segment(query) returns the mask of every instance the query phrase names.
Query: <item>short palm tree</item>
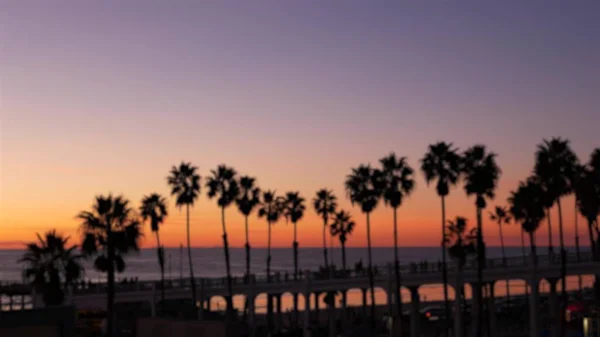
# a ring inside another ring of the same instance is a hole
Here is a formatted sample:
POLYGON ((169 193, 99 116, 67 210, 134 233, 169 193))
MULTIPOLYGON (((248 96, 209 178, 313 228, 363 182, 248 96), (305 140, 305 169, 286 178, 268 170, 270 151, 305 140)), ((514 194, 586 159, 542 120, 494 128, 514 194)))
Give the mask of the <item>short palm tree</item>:
MULTIPOLYGON (((573 191, 572 180, 574 173, 577 169, 578 163, 577 157, 570 147, 568 140, 564 140, 560 138, 554 138, 549 141, 545 140, 538 146, 534 171, 536 176, 545 188, 549 191, 554 203, 558 205, 559 223, 559 235, 561 255, 561 261, 562 303, 566 303, 567 296, 566 289, 566 253, 564 243, 562 211, 561 202, 561 198, 565 196, 573 191)), ((565 324, 566 324, 564 315, 561 315, 561 335, 564 335, 565 324)), ((562 311, 566 311, 566 306, 562 305, 562 311)))
MULTIPOLYGON (((495 191, 501 171, 496 162, 494 153, 488 153, 484 145, 476 145, 466 150, 463 156, 463 169, 465 181, 464 189, 468 196, 475 195, 476 199, 477 233, 477 255, 478 259, 477 268, 477 291, 481 292, 483 283, 483 278, 482 273, 486 259, 485 244, 483 239, 482 216, 482 212, 486 207, 487 204, 486 199, 493 199, 495 195, 495 191)), ((477 329, 477 335, 481 335, 482 320, 483 318, 482 295, 476 297, 478 310, 477 329)))
POLYGON ((139 251, 139 240, 141 236, 140 222, 129 206, 129 201, 121 196, 114 197, 110 194, 106 196, 97 196, 91 211, 82 211, 77 216, 81 221, 80 229, 83 234, 82 251, 86 256, 95 257, 94 265, 97 270, 107 273, 107 336, 113 336, 113 310, 115 290, 115 271, 120 273, 125 270, 124 256, 133 251, 139 251))
POLYGON ((179 167, 173 166, 167 179, 168 184, 171 188, 171 195, 176 196, 176 206, 179 208, 185 206, 186 210, 186 223, 187 245, 188 259, 190 276, 190 280, 192 291, 192 297, 194 308, 197 306, 197 299, 196 286, 194 277, 193 266, 191 251, 190 226, 190 207, 193 207, 196 200, 200 192, 200 181, 201 177, 197 173, 197 168, 190 163, 182 162, 179 167))
POLYGON ((296 280, 298 277, 298 252, 297 229, 297 222, 303 218, 304 212, 306 208, 305 203, 305 199, 300 196, 298 192, 288 192, 285 197, 283 214, 287 220, 293 224, 293 248, 294 270, 294 279, 296 280))
POLYGON ((591 249, 594 257, 598 259, 600 248, 597 241, 594 238, 594 228, 598 226, 598 217, 600 213, 600 181, 593 170, 591 166, 587 166, 584 170, 578 185, 576 187, 577 200, 579 213, 586 219, 588 226, 588 231, 591 249))
POLYGON ((165 291, 164 277, 165 262, 164 255, 164 247, 160 244, 159 228, 163 223, 168 214, 167 210, 166 201, 163 197, 156 193, 143 197, 140 208, 140 214, 144 222, 150 220, 150 225, 151 231, 155 234, 157 246, 157 254, 161 275, 161 306, 164 314, 165 291))
MULTIPOLYGON (((277 222, 283 211, 284 204, 281 198, 276 196, 276 192, 273 190, 267 190, 262 193, 262 200, 259 206, 258 213, 258 217, 266 219, 268 227, 267 256, 266 262, 267 266, 266 271, 268 284, 271 280, 271 230, 273 225, 277 222)), ((272 329, 273 325, 273 306, 272 297, 268 295, 267 308, 267 319, 269 328, 272 329)))
POLYGON ((457 266, 459 271, 463 270, 469 256, 470 255, 475 254, 476 238, 476 229, 467 230, 467 219, 463 217, 457 216, 454 221, 449 219, 446 232, 447 235, 445 240, 448 248, 448 252, 451 258, 455 259, 457 262, 457 266))
POLYGON ((355 223, 352 219, 350 213, 343 210, 338 211, 332 217, 332 222, 330 226, 330 231, 332 236, 337 236, 340 242, 341 249, 342 255, 342 266, 344 271, 347 271, 346 259, 345 244, 349 235, 351 235, 355 227, 355 223))
POLYGON ((76 253, 77 246, 67 246, 68 238, 56 233, 55 229, 46 233, 44 237, 37 233, 38 242, 32 242, 26 245, 26 250, 19 262, 25 264, 24 273, 25 279, 30 281, 33 288, 39 293, 43 295, 43 300, 46 306, 60 305, 64 302, 65 294, 68 288, 83 276, 84 270, 80 261, 82 256, 76 253))
MULTIPOLYGON (((397 158, 394 152, 380 160, 381 168, 383 175, 384 184, 383 197, 384 203, 393 209, 394 256, 394 265, 396 288, 401 289, 400 269, 399 265, 398 248, 397 209, 401 206, 404 199, 411 194, 414 189, 415 184, 413 175, 414 171, 407 163, 406 157, 397 158)), ((395 292, 396 313, 394 317, 399 323, 402 313, 402 302, 401 293, 399 290, 395 292)))
MULTIPOLYGON (((535 233, 544 217, 545 213, 543 202, 543 195, 544 191, 542 187, 536 179, 529 179, 525 182, 521 182, 517 190, 512 192, 508 200, 510 212, 515 221, 521 223, 523 230, 529 234, 529 238, 533 263, 533 280, 537 280, 537 257, 535 239, 535 233)), ((530 336, 539 336, 538 324, 539 296, 537 289, 538 285, 537 282, 531 282, 531 299, 529 304, 531 321, 530 328, 530 336)))
POLYGON ((234 169, 223 165, 219 165, 216 170, 211 170, 211 175, 207 178, 206 187, 208 190, 208 196, 210 199, 217 198, 217 203, 221 210, 222 229, 223 233, 222 237, 225 256, 228 296, 226 296, 227 310, 227 318, 233 319, 233 296, 228 239, 226 227, 225 214, 225 209, 235 202, 239 194, 239 187, 236 178, 237 173, 234 169))
POLYGON ((324 265, 327 270, 329 270, 328 253, 327 248, 327 244, 326 240, 327 234, 328 220, 331 215, 335 213, 337 206, 337 199, 331 190, 326 189, 322 189, 317 192, 315 197, 313 200, 313 206, 317 214, 322 217, 323 223, 323 229, 322 233, 323 237, 323 247, 324 265))
POLYGON ((357 168, 353 168, 351 174, 347 176, 345 183, 345 189, 350 200, 353 205, 359 205, 362 212, 366 215, 368 254, 368 270, 370 294, 371 299, 370 316, 371 329, 375 329, 375 301, 371 245, 370 214, 376 208, 383 193, 383 179, 381 171, 374 169, 369 165, 360 164, 357 168))
MULTIPOLYGON (((503 263, 504 267, 507 267, 507 263, 505 249, 503 233, 502 229, 504 225, 510 224, 511 220, 508 210, 504 207, 500 206, 496 206, 493 213, 490 211, 490 220, 496 222, 498 226, 500 242, 501 244, 502 255, 503 263)), ((510 302, 510 289, 508 279, 506 282, 506 287, 507 297, 510 302)))
POLYGON ((249 228, 248 219, 253 210, 260 204, 260 190, 256 185, 255 178, 247 176, 242 176, 239 180, 240 192, 236 202, 239 211, 244 215, 245 221, 245 237, 246 241, 245 245, 246 275, 249 281, 250 273, 250 250, 251 248, 249 240, 249 228))
POLYGON ((446 219, 445 198, 449 195, 450 187, 456 185, 460 177, 461 172, 460 163, 460 156, 458 153, 458 149, 454 148, 452 143, 439 142, 428 146, 428 151, 421 161, 421 169, 428 185, 435 180, 437 181, 436 186, 436 190, 441 199, 441 211, 442 215, 441 228, 442 275, 445 309, 445 317, 450 317, 450 308, 448 300, 448 286, 445 242, 446 232, 446 219))

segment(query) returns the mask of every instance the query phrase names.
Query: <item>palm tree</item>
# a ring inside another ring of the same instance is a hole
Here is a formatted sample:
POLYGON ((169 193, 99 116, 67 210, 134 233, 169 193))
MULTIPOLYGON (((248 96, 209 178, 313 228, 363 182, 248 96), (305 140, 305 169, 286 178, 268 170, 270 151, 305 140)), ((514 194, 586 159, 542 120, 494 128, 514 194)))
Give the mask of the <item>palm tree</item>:
POLYGON ((121 196, 114 197, 110 194, 106 196, 97 196, 91 211, 81 211, 77 217, 82 221, 80 229, 83 234, 82 250, 87 257, 95 256, 94 266, 97 270, 107 273, 107 336, 113 336, 113 315, 115 271, 121 273, 125 268, 124 256, 131 252, 139 250, 138 242, 141 236, 140 222, 129 206, 129 201, 121 196))
POLYGON ((355 223, 352 219, 350 213, 343 210, 338 211, 332 217, 332 222, 330 226, 330 231, 332 236, 337 236, 340 242, 342 255, 342 266, 344 271, 348 270, 347 269, 346 263, 345 244, 349 235, 351 235, 355 227, 355 223))
POLYGON ((317 192, 315 197, 313 200, 313 205, 316 212, 323 220, 323 229, 322 233, 323 237, 323 245, 324 265, 327 270, 329 270, 328 255, 326 238, 327 234, 328 220, 331 214, 335 213, 337 206, 337 199, 333 192, 326 189, 322 189, 317 192))
POLYGON ((446 231, 446 236, 445 240, 448 248, 448 255, 457 261, 457 266, 459 271, 462 271, 469 255, 475 254, 476 234, 476 229, 474 228, 467 232, 467 219, 459 216, 453 220, 449 220, 446 231))
POLYGON ((594 239, 594 226, 598 226, 597 219, 600 212, 600 181, 593 170, 594 169, 590 166, 585 167, 582 175, 576 188, 576 192, 578 205, 578 210, 587 222, 591 249, 594 257, 597 258, 599 249, 597 240, 594 239))
POLYGON ((298 192, 287 192, 284 203, 285 207, 283 211, 284 215, 286 219, 292 222, 293 226, 293 231, 294 237, 293 241, 294 275, 295 281, 298 277, 298 252, 297 229, 297 222, 302 219, 305 209, 305 199, 300 196, 298 192))
POLYGON ((383 185, 383 179, 381 171, 374 169, 369 165, 360 164, 357 168, 353 168, 351 174, 347 176, 345 183, 345 188, 352 205, 359 205, 362 211, 366 216, 367 232, 368 254, 368 270, 370 294, 371 299, 370 318, 371 328, 375 329, 375 305, 374 286, 372 260, 370 226, 370 214, 376 207, 382 195, 383 185))
POLYGON ((383 174, 384 184, 383 197, 384 203, 393 209, 394 254, 394 264, 396 288, 395 296, 396 308, 396 314, 394 318, 399 322, 403 311, 402 307, 400 270, 399 266, 398 247, 397 210, 401 205, 405 197, 409 196, 413 191, 415 184, 413 176, 414 171, 408 164, 405 157, 397 158, 394 152, 380 160, 381 168, 383 174))
POLYGON ((198 168, 189 163, 182 162, 179 167, 173 166, 167 179, 168 184, 171 188, 171 195, 176 196, 176 206, 179 208, 186 206, 186 222, 187 244, 188 257, 190 276, 190 280, 192 291, 193 306, 196 308, 197 304, 196 286, 194 276, 191 251, 190 228, 190 219, 189 215, 190 211, 190 206, 193 206, 200 192, 200 182, 201 178, 196 172, 198 168))
MULTIPOLYGON (((563 304, 561 310, 567 310, 565 305, 567 296, 566 289, 566 252, 564 248, 563 223, 562 215, 561 198, 573 191, 572 178, 578 164, 578 160, 575 154, 571 149, 569 145, 569 141, 558 138, 553 138, 549 141, 545 139, 538 147, 536 154, 536 161, 534 171, 536 176, 549 193, 553 204, 556 203, 558 207, 559 219, 559 233, 561 256, 561 276, 562 290, 561 295, 563 304)), ((561 315, 561 335, 564 335, 565 321, 564 315, 561 315)))
MULTIPOLYGON (((477 290, 481 295, 482 286, 483 282, 482 277, 482 273, 486 259, 485 244, 483 239, 482 216, 482 211, 487 205, 486 198, 493 199, 495 195, 495 191, 500 173, 500 169, 497 165, 495 159, 496 155, 493 153, 487 153, 485 146, 481 145, 476 145, 466 150, 463 156, 463 170, 465 178, 465 191, 467 195, 476 195, 477 224, 477 254, 478 258, 477 269, 477 290)), ((483 313, 482 302, 482 295, 476 297, 478 311, 477 328, 477 335, 481 334, 482 319, 483 313)))
POLYGON ((236 171, 232 168, 223 165, 219 165, 216 170, 211 170, 211 176, 207 177, 206 187, 208 190, 208 196, 210 199, 217 198, 217 203, 221 210, 222 229, 223 235, 222 234, 225 257, 228 294, 226 297, 227 309, 227 319, 233 319, 233 302, 232 298, 233 294, 228 241, 225 218, 225 209, 235 202, 240 192, 236 177, 236 171))
POLYGON ((157 254, 161 275, 161 306, 164 315, 164 304, 165 300, 164 283, 164 267, 165 263, 164 258, 164 249, 160 242, 159 231, 159 227, 164 221, 168 214, 167 210, 166 201, 163 197, 156 193, 143 197, 140 208, 140 214, 143 221, 150 220, 151 231, 155 234, 157 246, 157 254))
POLYGON ((441 211, 442 215, 441 230, 442 273, 444 294, 445 312, 445 317, 450 317, 450 308, 448 300, 448 286, 446 256, 445 239, 446 222, 445 199, 449 193, 450 187, 456 185, 461 174, 460 161, 460 157, 458 154, 458 149, 454 148, 452 143, 439 142, 428 146, 428 151, 421 161, 421 169, 428 185, 434 180, 437 180, 436 186, 436 190, 441 199, 441 211))
MULTIPOLYGON (((266 271, 267 277, 267 282, 270 283, 271 277, 270 273, 271 263, 271 226, 276 223, 281 215, 283 210, 283 203, 281 198, 276 196, 276 192, 272 190, 263 191, 262 200, 259 206, 258 215, 259 219, 264 217, 267 221, 268 229, 267 254, 267 260, 266 258, 267 267, 266 271)), ((273 308, 272 297, 268 295, 267 308, 267 315, 268 325, 270 329, 273 327, 273 308)))
POLYGON ((250 250, 248 218, 254 209, 260 202, 260 189, 255 184, 255 178, 247 176, 242 176, 239 181, 240 191, 239 197, 237 198, 236 203, 240 212, 244 215, 245 221, 245 235, 246 241, 245 245, 246 261, 246 276, 249 281, 250 273, 250 250))
POLYGON ((67 246, 68 238, 56 233, 55 229, 47 232, 43 238, 40 234, 36 234, 39 242, 32 242, 26 245, 26 251, 19 262, 25 264, 24 276, 30 283, 35 290, 43 295, 43 301, 48 306, 60 305, 64 302, 65 294, 68 288, 82 277, 84 270, 80 262, 82 256, 75 253, 77 246, 67 246))
MULTIPOLYGON (((508 210, 504 207, 500 206, 496 206, 493 213, 490 211, 490 220, 497 222, 499 231, 499 236, 501 245, 503 264, 505 268, 507 265, 503 233, 502 229, 504 225, 510 224, 511 220, 508 210)), ((507 297, 510 302, 510 289, 508 279, 506 282, 506 287, 507 297)))
MULTIPOLYGON (((510 212, 517 223, 521 223, 523 230, 529 234, 529 238, 533 263, 533 271, 532 280, 537 280, 537 259, 535 239, 535 233, 544 217, 545 213, 543 202, 544 189, 536 179, 529 179, 525 182, 521 182, 517 191, 513 191, 508 200, 510 212)), ((531 282, 531 288, 532 286, 530 305, 529 304, 531 321, 530 328, 530 336, 539 336, 537 320, 539 307, 539 295, 537 290, 538 282, 531 282)))

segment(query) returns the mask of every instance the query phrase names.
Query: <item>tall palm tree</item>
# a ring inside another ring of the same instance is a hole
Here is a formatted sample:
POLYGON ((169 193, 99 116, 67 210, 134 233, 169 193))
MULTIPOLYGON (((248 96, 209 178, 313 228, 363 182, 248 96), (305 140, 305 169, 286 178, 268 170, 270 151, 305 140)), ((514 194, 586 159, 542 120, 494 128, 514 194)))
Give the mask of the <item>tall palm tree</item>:
POLYGON ((454 148, 452 143, 439 142, 428 146, 428 151, 421 161, 421 168, 428 186, 432 181, 437 180, 436 186, 436 190, 441 199, 441 211, 442 215, 441 228, 442 275, 444 293, 445 313, 445 317, 450 317, 450 308, 448 298, 448 286, 446 256, 445 239, 446 221, 445 198, 449 195, 450 187, 456 185, 461 174, 460 161, 460 156, 458 153, 458 149, 454 148))
MULTIPOLYGON (((511 220, 508 210, 504 207, 500 206, 496 206, 493 213, 490 211, 490 220, 495 221, 498 225, 500 241, 501 245, 503 264, 505 268, 507 265, 503 233, 502 229, 504 225, 510 224, 511 220)), ((509 282, 507 279, 506 283, 506 287, 507 297, 510 302, 510 291, 509 282)))
POLYGON ((176 206, 179 208, 185 206, 186 210, 186 223, 187 245, 188 259, 190 276, 190 280, 192 291, 192 297, 194 308, 197 306, 197 299, 196 286, 194 277, 193 266, 191 251, 190 228, 190 207, 193 207, 196 200, 200 192, 200 183, 201 177, 197 173, 197 168, 190 163, 182 162, 179 167, 173 166, 167 179, 168 184, 171 188, 171 195, 176 196, 176 206))
MULTIPOLYGON (((565 304, 567 299, 566 286, 566 252, 564 246, 563 223, 562 215, 561 198, 573 191, 572 181, 570 178, 574 176, 578 163, 577 157, 570 147, 568 140, 564 140, 560 138, 553 138, 549 141, 545 139, 538 147, 536 154, 536 159, 534 173, 542 184, 548 191, 553 200, 558 206, 559 222, 559 233, 561 256, 561 277, 562 289, 561 296, 562 300, 561 313, 566 310, 565 304)), ((561 315, 560 330, 562 335, 564 335, 565 323, 565 315, 561 315)))
MULTIPOLYGON (((512 192, 508 200, 510 212, 517 223, 521 223, 523 230, 529 234, 529 238, 533 263, 533 275, 532 280, 537 280, 537 259, 535 239, 535 233, 544 217, 545 213, 543 202, 543 197, 544 191, 542 187, 536 179, 529 179, 525 182, 521 182, 517 190, 512 192)), ((539 294, 537 290, 538 285, 537 282, 531 282, 531 288, 532 286, 530 305, 529 304, 531 321, 530 328, 530 336, 539 336, 537 313, 539 309, 539 294)))
POLYGON ((328 220, 333 213, 335 213, 337 206, 337 199, 331 190, 326 189, 322 189, 317 192, 315 197, 313 200, 313 206, 317 214, 322 217, 323 223, 323 229, 322 233, 323 237, 323 247, 324 265, 327 270, 329 270, 328 256, 327 245, 326 239, 327 235, 328 220))
POLYGON ((82 211, 77 216, 81 221, 80 229, 83 234, 82 251, 86 256, 95 257, 94 265, 97 270, 107 273, 107 336, 113 336, 113 318, 115 271, 121 273, 125 268, 124 256, 133 251, 139 251, 139 240, 141 236, 140 222, 133 212, 129 205, 129 201, 121 196, 114 197, 110 194, 106 196, 97 196, 91 211, 82 211))
POLYGON ((157 246, 157 254, 161 275, 161 307, 164 315, 165 292, 164 289, 164 268, 165 270, 164 247, 160 244, 159 226, 162 225, 165 219, 168 214, 167 210, 166 201, 163 197, 156 193, 143 197, 140 208, 140 214, 143 221, 150 220, 150 225, 151 231, 155 234, 157 246))
POLYGON ((245 245, 246 261, 246 275, 249 281, 250 273, 250 253, 249 230, 248 219, 253 210, 260 204, 260 189, 255 184, 255 178, 247 176, 243 176, 239 178, 240 194, 236 201, 238 209, 244 216, 245 220, 245 235, 246 241, 245 245))
POLYGON ((345 244, 349 235, 351 235, 355 227, 355 223, 352 219, 350 213, 343 210, 338 211, 332 217, 332 222, 330 226, 330 231, 332 236, 337 236, 340 242, 342 255, 342 267, 345 272, 347 270, 345 248, 345 244))
POLYGON ((374 286, 372 260, 371 243, 370 213, 375 209, 382 195, 383 189, 383 179, 381 171, 374 169, 369 165, 360 164, 357 168, 353 168, 351 174, 347 176, 345 183, 345 189, 350 200, 353 205, 359 205, 362 211, 366 216, 367 232, 368 254, 368 270, 370 294, 371 299, 370 316, 371 329, 375 329, 375 305, 374 286))
POLYGON ((588 226, 588 230, 591 250, 594 257, 598 258, 599 249, 597 240, 594 237, 594 226, 598 226, 597 219, 600 213, 600 181, 593 170, 591 166, 587 166, 584 170, 576 189, 578 208, 579 213, 586 219, 588 226))
POLYGON ((409 196, 414 189, 415 183, 413 175, 414 171, 407 163, 406 157, 397 158, 394 152, 380 160, 381 170, 383 174, 384 184, 383 197, 384 203, 393 209, 394 256, 394 266, 396 287, 397 291, 395 293, 396 312, 393 318, 400 323, 403 310, 402 311, 401 285, 398 250, 397 210, 401 205, 405 197, 409 196))
POLYGON ((39 293, 43 295, 43 300, 46 306, 60 305, 64 302, 65 294, 68 288, 83 276, 84 269, 80 261, 82 256, 76 253, 78 246, 67 246, 68 238, 56 233, 55 229, 45 233, 44 237, 37 233, 38 242, 32 242, 26 245, 26 250, 19 262, 25 264, 24 273, 25 279, 29 280, 33 288, 39 293))
POLYGON ((206 187, 209 190, 207 194, 210 199, 217 198, 217 203, 221 210, 222 229, 223 233, 222 237, 225 256, 228 296, 226 296, 227 310, 227 315, 228 319, 233 319, 233 296, 228 239, 227 234, 225 218, 225 209, 235 202, 240 192, 236 177, 236 171, 232 168, 223 165, 219 165, 216 170, 211 170, 211 175, 207 178, 206 187))
POLYGON ((288 192, 285 197, 284 203, 285 207, 283 211, 286 220, 291 221, 293 225, 293 248, 294 270, 294 279, 296 280, 298 277, 298 252, 297 229, 297 222, 303 218, 304 212, 306 208, 305 203, 305 199, 300 196, 298 192, 288 192))
MULTIPOLYGON (((268 228, 267 255, 266 263, 267 265, 266 271, 267 277, 267 282, 269 283, 271 279, 271 273, 270 275, 271 267, 271 227, 277 222, 283 211, 283 203, 281 198, 276 196, 276 192, 273 190, 267 190, 262 193, 262 200, 259 206, 258 213, 258 218, 265 218, 267 222, 268 228)), ((273 304, 272 297, 268 295, 267 308, 267 319, 269 328, 272 329, 273 325, 273 304)))
POLYGON ((477 286, 480 296, 476 297, 478 311, 477 328, 477 335, 481 335, 482 319, 483 313, 481 292, 483 283, 482 277, 482 273, 486 259, 485 244, 483 239, 482 216, 482 210, 485 209, 487 204, 486 199, 493 199, 495 195, 495 191, 501 171, 496 162, 494 153, 488 153, 484 145, 476 145, 466 150, 463 156, 463 169, 465 180, 465 192, 469 195, 476 195, 477 225, 477 255, 478 259, 477 268, 477 286))

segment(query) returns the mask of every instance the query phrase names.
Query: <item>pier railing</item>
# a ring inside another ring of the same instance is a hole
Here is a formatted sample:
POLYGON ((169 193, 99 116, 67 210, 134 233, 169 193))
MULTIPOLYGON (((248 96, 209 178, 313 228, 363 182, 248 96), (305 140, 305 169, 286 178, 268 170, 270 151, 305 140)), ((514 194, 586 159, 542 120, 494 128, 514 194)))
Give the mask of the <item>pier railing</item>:
MULTIPOLYGON (((368 277, 368 267, 363 268, 343 270, 333 268, 329 270, 323 269, 317 271, 301 270, 296 278, 292 271, 279 271, 272 273, 268 279, 266 274, 255 274, 248 276, 232 276, 232 285, 246 285, 251 282, 255 284, 306 282, 308 277, 313 281, 320 281, 341 279, 364 278, 368 277)), ((530 256, 512 256, 514 257, 487 259, 485 269, 505 269, 529 267, 531 263, 530 256)), ((441 262, 422 261, 399 265, 401 274, 424 274, 441 273, 443 266, 441 262)), ((136 281, 134 282, 118 282, 115 286, 115 292, 147 291, 158 288, 159 281, 136 281)), ((197 289, 221 289, 226 287, 226 276, 217 278, 196 278, 195 281, 197 289)), ((82 282, 73 289, 74 294, 97 293, 106 291, 106 283, 88 283, 82 282)), ((580 254, 572 253, 565 254, 567 264, 587 263, 594 260, 592 252, 581 252, 580 254)), ((545 254, 537 256, 538 267, 561 265, 561 254, 545 254)), ((188 289, 192 287, 189 279, 180 279, 176 280, 165 280, 165 289, 188 289)), ((389 271, 394 269, 389 264, 384 266, 378 265, 373 267, 374 277, 388 276, 389 271)), ((476 270, 476 259, 472 258, 468 260, 462 270, 466 271, 476 270)), ((447 264, 447 270, 452 271, 456 270, 456 262, 451 260, 447 264)))

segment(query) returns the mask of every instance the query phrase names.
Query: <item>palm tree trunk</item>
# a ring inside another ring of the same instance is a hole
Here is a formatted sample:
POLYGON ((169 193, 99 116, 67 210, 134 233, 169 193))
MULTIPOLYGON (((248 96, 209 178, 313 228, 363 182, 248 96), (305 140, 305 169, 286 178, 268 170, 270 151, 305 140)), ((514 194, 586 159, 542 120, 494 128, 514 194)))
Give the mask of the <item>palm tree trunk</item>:
POLYGON ((393 328, 397 335, 398 328, 400 328, 402 313, 401 283, 400 270, 399 266, 398 245, 397 215, 397 208, 393 208, 394 234, 394 261, 395 281, 396 283, 394 288, 395 290, 396 312, 394 316, 394 323, 393 328))
MULTIPOLYGON (((524 236, 524 232, 525 232, 522 228, 521 231, 521 238, 522 252, 523 258, 525 263, 527 263, 525 243, 524 236)), ((527 281, 525 281, 525 293, 527 297, 529 294, 527 281)))
POLYGON ((155 233, 157 245, 157 252, 159 261, 159 265, 161 273, 161 284, 160 282, 161 288, 161 316, 163 316, 165 312, 165 297, 164 270, 164 251, 162 251, 162 247, 160 243, 159 233, 158 229, 155 233))
POLYGON ((249 237, 248 220, 248 216, 245 216, 245 232, 246 240, 245 249, 246 271, 246 276, 249 283, 250 281, 250 248, 249 237))
POLYGON ((371 301, 370 312, 370 323, 371 329, 375 330, 375 306, 374 283, 374 279, 372 261, 371 241, 370 228, 370 215, 367 211, 366 215, 367 225, 367 232, 368 254, 368 271, 370 294, 371 301))
POLYGON ((548 229, 548 251, 551 256, 553 252, 553 238, 552 233, 551 214, 551 208, 549 208, 547 209, 548 229))
MULTIPOLYGON (((502 253, 503 265, 506 269, 507 263, 503 236, 502 225, 502 221, 500 218, 498 222, 499 233, 501 245, 502 253)), ((510 304, 510 292, 509 281, 507 278, 506 283, 506 292, 507 296, 508 304, 510 304)))
POLYGON ((298 276, 298 251, 297 232, 297 223, 295 222, 293 223, 294 231, 293 251, 294 259, 294 280, 297 280, 298 276))
POLYGON ((226 316, 227 320, 233 320, 233 303, 232 298, 233 294, 232 287, 232 280, 230 268, 230 260, 229 251, 228 240, 225 222, 225 207, 221 207, 222 223, 222 227, 223 235, 222 235, 224 247, 225 259, 226 265, 226 269, 227 287, 228 293, 225 297, 226 301, 226 316))
MULTIPOLYGON (((539 309, 539 292, 537 283, 532 289, 531 297, 533 298, 529 301, 530 317, 530 321, 538 316, 531 314, 539 309)), ((537 256, 534 232, 529 232, 529 238, 530 244, 533 263, 533 274, 532 280, 537 280, 537 256)), ((539 335, 537 318, 534 322, 530 322, 530 336, 537 336, 539 335)))
POLYGON ((324 215, 323 220, 324 224, 323 225, 323 246, 324 262, 325 264, 324 265, 327 271, 328 273, 329 271, 327 246, 326 237, 327 219, 324 215))
POLYGON ((107 226, 109 226, 107 236, 108 263, 107 280, 107 315, 106 319, 107 323, 107 327, 106 336, 111 337, 113 336, 114 327, 113 323, 114 319, 114 309, 113 311, 115 288, 114 290, 115 274, 114 266, 115 260, 115 250, 113 244, 112 232, 110 228, 110 221, 107 226))
POLYGON ((482 226, 481 209, 478 205, 477 207, 477 255, 478 259, 477 268, 477 285, 475 291, 478 292, 478 296, 476 297, 477 313, 477 330, 476 336, 482 336, 483 330, 482 331, 483 317, 483 305, 482 296, 483 276, 482 274, 485 262, 485 252, 483 240, 482 226))
POLYGON ((596 255, 596 245, 595 243, 594 236, 592 228, 593 227, 593 223, 588 219, 588 228, 590 244, 593 259, 595 259, 596 255))
POLYGON ((342 255, 342 260, 343 270, 345 271, 347 270, 346 263, 346 259, 345 244, 345 240, 340 240, 342 255))
POLYGON ((442 220, 442 238, 441 242, 442 258, 442 275, 443 287, 444 299, 445 317, 448 318, 450 317, 450 306, 448 298, 448 283, 446 249, 445 239, 446 237, 446 227, 445 200, 445 196, 441 196, 442 220))
POLYGON ((559 220, 559 234, 561 254, 561 284, 562 288, 561 295, 561 308, 560 335, 565 336, 566 320, 565 314, 567 297, 566 282, 566 272, 567 256, 564 245, 563 227, 562 214, 561 201, 559 197, 557 201, 558 206, 559 220))
POLYGON ((574 198, 575 202, 574 208, 575 218, 575 242, 576 248, 577 260, 580 261, 581 259, 581 254, 579 242, 579 234, 578 217, 579 219, 577 208, 577 197, 576 194, 574 198))
MULTIPOLYGON (((271 279, 270 275, 271 259, 271 222, 267 220, 268 226, 268 231, 267 254, 267 271, 266 269, 267 275, 267 283, 270 283, 271 279)), ((267 322, 269 330, 272 331, 273 329, 273 299, 271 295, 267 294, 267 322)))
POLYGON ((190 283, 192 291, 192 296, 194 312, 196 312, 197 298, 196 290, 196 286, 194 276, 192 258, 191 249, 190 232, 190 228, 189 203, 186 206, 186 221, 187 241, 187 245, 188 257, 190 276, 190 283))

